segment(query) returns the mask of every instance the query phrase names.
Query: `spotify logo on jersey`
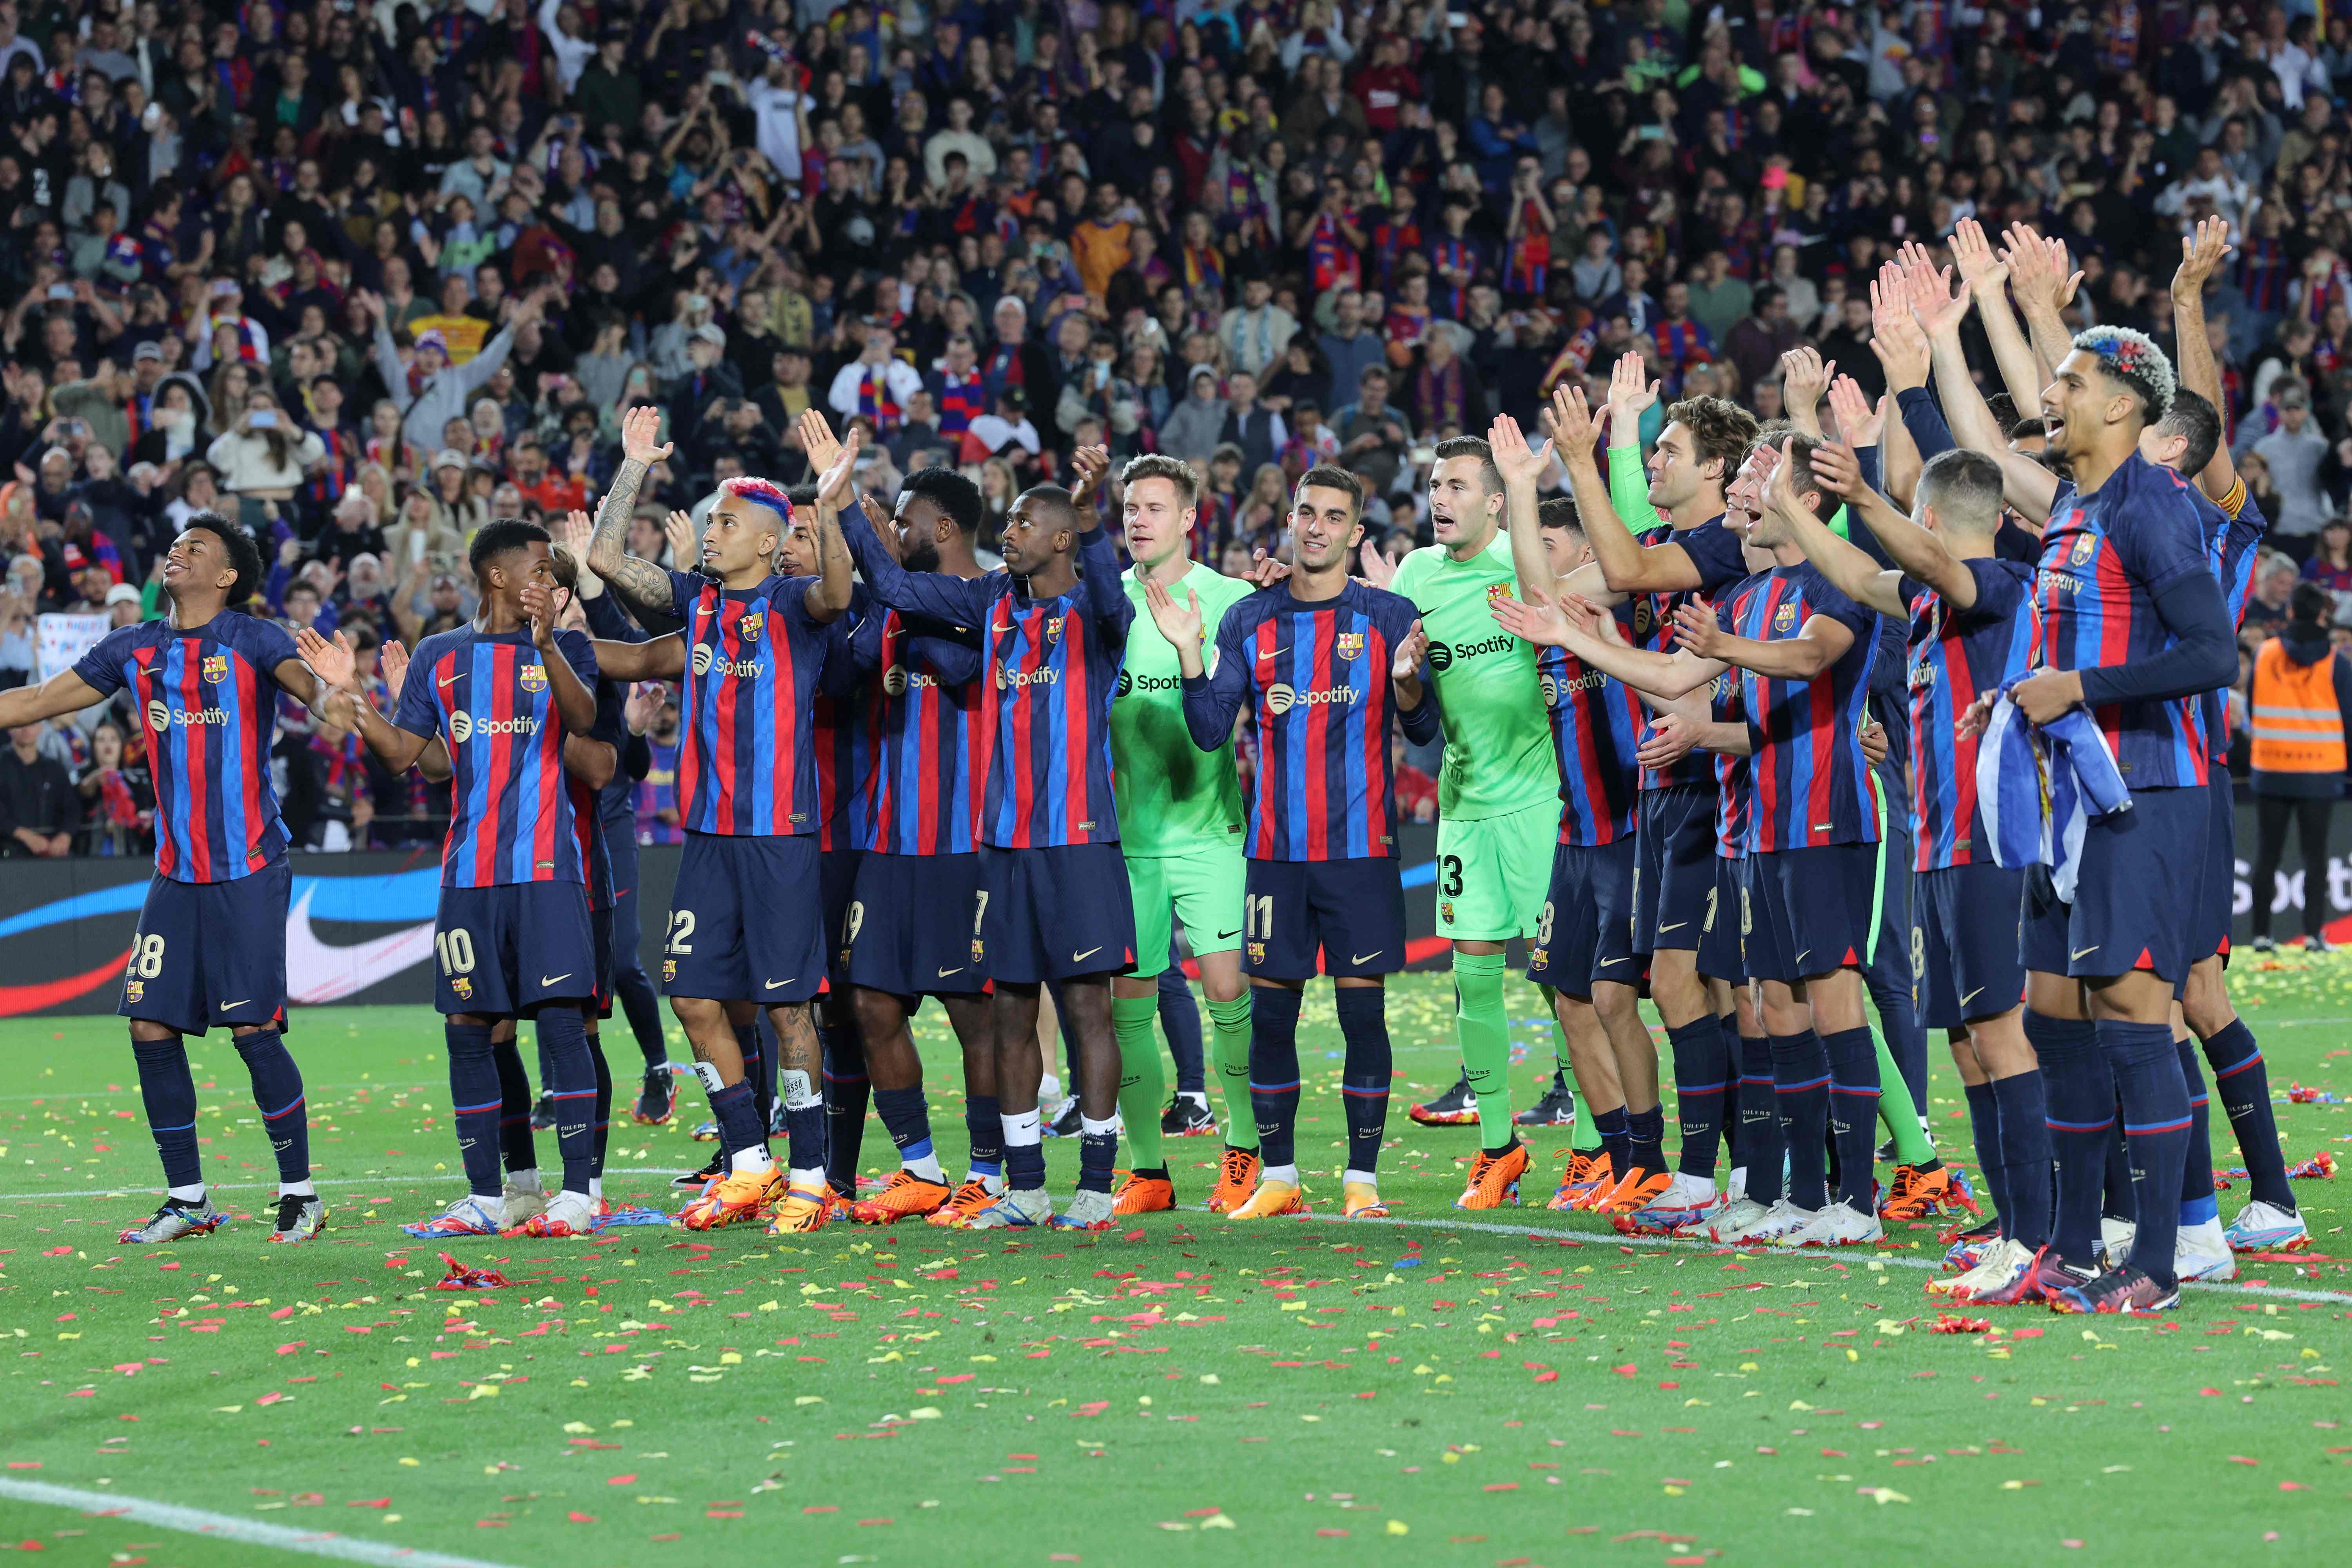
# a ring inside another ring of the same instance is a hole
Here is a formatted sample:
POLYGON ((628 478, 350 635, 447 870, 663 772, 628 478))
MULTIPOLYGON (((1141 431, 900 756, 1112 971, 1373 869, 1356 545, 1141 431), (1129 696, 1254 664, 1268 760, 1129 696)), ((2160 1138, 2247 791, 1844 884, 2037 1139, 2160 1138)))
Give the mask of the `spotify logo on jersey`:
POLYGON ((1431 642, 1426 655, 1433 670, 1442 671, 1449 668, 1454 659, 1454 651, 1449 646, 1439 642, 1431 642))
POLYGON ((706 644, 698 644, 692 649, 691 663, 694 673, 698 676, 708 675, 714 655, 712 647, 706 644))
POLYGON ((1297 700, 1294 689, 1286 683, 1276 683, 1268 688, 1265 700, 1268 707, 1272 712, 1279 714, 1287 710, 1297 700))
POLYGON ((1118 697, 1124 697, 1129 694, 1133 686, 1133 676, 1131 672, 1122 669, 1118 679, 1115 695, 1118 697))
POLYGON ((1458 659, 1470 659, 1494 653, 1507 653, 1514 647, 1516 639, 1507 635, 1499 635, 1486 640, 1456 647, 1436 642, 1432 643, 1428 651, 1429 661, 1433 670, 1444 671, 1458 659))
POLYGON ((450 731, 453 742, 462 744, 468 741, 474 727, 470 712, 461 710, 452 713, 450 717, 450 731))
POLYGON ((903 695, 908 687, 908 673, 904 666, 894 666, 884 673, 883 684, 886 693, 894 697, 903 695))
POLYGON ((166 703, 160 700, 154 700, 148 702, 146 710, 147 719, 151 728, 158 733, 163 733, 168 729, 170 722, 170 710, 166 703))

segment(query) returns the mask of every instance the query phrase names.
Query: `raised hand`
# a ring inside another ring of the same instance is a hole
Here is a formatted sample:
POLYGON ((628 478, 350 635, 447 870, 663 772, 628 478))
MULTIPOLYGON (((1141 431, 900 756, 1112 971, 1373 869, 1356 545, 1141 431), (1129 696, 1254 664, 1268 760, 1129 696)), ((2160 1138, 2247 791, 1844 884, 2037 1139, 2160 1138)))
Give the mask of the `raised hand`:
POLYGON ((698 561, 695 525, 689 512, 675 510, 667 514, 663 530, 675 569, 681 571, 692 570, 698 561))
POLYGON ((657 680, 633 683, 625 701, 625 719, 632 732, 640 735, 646 731, 663 706, 666 699, 666 688, 657 680))
POLYGON ((1292 569, 1287 563, 1268 555, 1263 548, 1254 550, 1249 569, 1241 575, 1260 589, 1273 587, 1292 574, 1292 569))
POLYGON ((1968 288, 1954 289, 1952 268, 1912 270, 1907 279, 1912 308, 1922 327, 1931 337, 1958 331, 1973 305, 1973 295, 1968 288))
POLYGON ((378 651, 378 669, 387 688, 396 699, 404 685, 405 675, 410 664, 409 655, 404 644, 396 639, 390 639, 382 644, 378 651))
POLYGON ((1932 362, 1931 346, 1926 331, 1908 309, 1889 313, 1884 321, 1875 323, 1871 347, 1885 371, 1890 387, 1896 391, 1927 384, 1932 362))
POLYGON ((667 458, 673 451, 673 444, 658 441, 662 411, 650 405, 642 405, 627 411, 622 421, 624 460, 646 467, 667 458))
POLYGON ((1677 645, 1700 658, 1719 658, 1728 637, 1722 630, 1712 607, 1702 603, 1686 602, 1675 609, 1673 616, 1677 645))
POLYGON ((593 521, 588 513, 577 509, 565 513, 557 531, 557 542, 568 550, 575 563, 584 571, 588 549, 593 531, 593 521))
POLYGON ((837 514, 853 491, 856 458, 862 439, 860 432, 853 428, 847 441, 842 444, 835 458, 823 472, 818 482, 817 503, 821 510, 837 514))
POLYGON ((2182 237, 2182 258, 2169 287, 2172 298, 2177 301, 2201 302, 2204 286, 2230 251, 2228 219, 2210 216, 2200 222, 2192 235, 2182 237))
POLYGON ((900 535, 890 511, 878 498, 869 492, 861 492, 859 498, 860 505, 873 533, 886 553, 894 561, 903 562, 900 535))
MULTIPOLYGON (((1868 443, 1853 440, 1849 443, 1825 442, 1814 450, 1810 465, 1820 489, 1843 498, 1853 498, 1862 489, 1861 469, 1855 447, 1868 443)), ((1788 471, 1785 465, 1777 472, 1784 476, 1788 471)))
POLYGON ((1364 579, 1370 586, 1385 590, 1390 586, 1395 574, 1395 567, 1369 536, 1360 543, 1359 559, 1364 579))
POLYGON ((798 418, 797 428, 812 472, 822 473, 829 468, 838 454, 840 445, 822 410, 813 405, 798 418))
POLYGON ((551 592, 542 584, 534 583, 524 585, 520 593, 521 606, 528 621, 534 647, 543 653, 552 652, 554 646, 555 616, 551 592))
POLYGON ((1565 381, 1554 388, 1546 418, 1557 449, 1566 462, 1590 458, 1598 428, 1580 385, 1565 381))
POLYGON ((1639 353, 1630 352, 1621 355, 1612 368, 1609 400, 1612 432, 1632 430, 1641 416, 1657 401, 1662 384, 1649 378, 1646 364, 1639 353), (1621 418, 1628 422, 1622 426, 1617 423, 1621 418))
POLYGON ((1780 362, 1783 378, 1783 405, 1792 411, 1801 409, 1810 412, 1819 405, 1835 371, 1836 363, 1833 360, 1824 363, 1816 350, 1808 345, 1783 353, 1780 362))
POLYGON ((1147 605, 1155 625, 1171 646, 1179 648, 1199 647, 1202 636, 1202 619, 1196 595, 1188 586, 1184 605, 1178 604, 1163 584, 1154 579, 1145 583, 1147 605))
POLYGON ((1420 665, 1426 657, 1430 642, 1421 621, 1416 617, 1406 638, 1398 645, 1392 661, 1391 677, 1400 681, 1417 679, 1420 665))
POLYGON ((1852 376, 1839 376, 1829 388, 1829 404, 1837 422, 1841 439, 1851 447, 1873 447, 1878 444, 1882 431, 1882 421, 1877 410, 1852 376))
POLYGON ((310 626, 300 626, 295 630, 295 640, 299 655, 318 679, 331 688, 347 688, 352 683, 355 668, 355 654, 342 633, 338 631, 331 641, 310 626))
POLYGON ((1072 453, 1072 464, 1076 471, 1076 481, 1072 487, 1073 503, 1082 509, 1092 501, 1106 479, 1109 468, 1109 454, 1107 446, 1077 447, 1072 453))
POLYGON ((1956 227, 1949 244, 1960 279, 1971 292, 1981 298, 1987 290, 2004 287, 2009 278, 2009 269, 1997 257, 1980 224, 1973 218, 1963 219, 1956 227))
POLYGON ((1515 482, 1533 486, 1549 468, 1553 446, 1547 440, 1540 448, 1530 448, 1517 420, 1507 414, 1497 416, 1490 427, 1488 439, 1492 457, 1507 485, 1515 482))

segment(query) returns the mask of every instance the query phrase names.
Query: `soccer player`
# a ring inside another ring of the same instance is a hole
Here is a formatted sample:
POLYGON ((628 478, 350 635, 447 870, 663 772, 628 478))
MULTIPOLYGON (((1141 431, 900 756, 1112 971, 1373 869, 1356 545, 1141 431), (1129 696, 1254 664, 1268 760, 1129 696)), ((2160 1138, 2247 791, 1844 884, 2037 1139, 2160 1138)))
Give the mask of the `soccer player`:
POLYGON ((0 727, 27 726, 88 708, 130 688, 149 731, 156 798, 154 869, 131 947, 118 1013, 128 1020, 144 1108, 165 1173, 166 1197, 150 1219, 120 1234, 123 1244, 162 1243, 212 1232, 225 1221, 204 1182, 195 1133, 196 1093, 183 1037, 226 1026, 244 1062, 278 1164, 279 1188, 270 1241, 294 1243, 317 1236, 327 1217, 310 1171, 304 1082, 286 1046, 286 928, 291 876, 269 763, 281 690, 319 710, 329 693, 282 627, 238 610, 263 581, 259 552, 244 528, 210 511, 192 514, 161 563, 168 616, 110 631, 73 667, 37 685, 0 692, 0 727))
MULTIPOLYGON (((1672 405, 1646 465, 1639 448, 1639 420, 1658 396, 1639 355, 1628 354, 1612 370, 1608 416, 1609 478, 1605 484, 1590 457, 1589 435, 1559 439, 1561 453, 1596 561, 1567 585, 1602 609, 1631 604, 1633 645, 1653 652, 1673 651, 1675 610, 1718 593, 1748 575, 1738 530, 1720 525, 1727 509, 1725 490, 1750 452, 1759 427, 1748 412, 1720 397, 1691 397, 1672 405)), ((1714 829, 1718 787, 1711 758, 1685 756, 1667 771, 1643 770, 1635 830, 1633 954, 1648 965, 1651 994, 1667 1030, 1682 1118, 1693 1120, 1701 1148, 1713 1151, 1707 1125, 1720 1126, 1723 1099, 1706 1087, 1728 1082, 1734 1045, 1727 986, 1718 998, 1701 976, 1697 962, 1709 900, 1717 894, 1714 829)), ((1714 1203, 1711 1152, 1705 1176, 1679 1182, 1666 1170, 1655 1068, 1632 1074, 1621 1059, 1620 1079, 1627 1098, 1633 1167, 1611 1193, 1588 1204, 1594 1212, 1623 1215, 1664 1205, 1678 1213, 1714 1203)), ((1571 418, 1570 398, 1555 393, 1554 422, 1571 418)))
MULTIPOLYGON (((2077 335, 2042 399, 2053 452, 2067 461, 2073 479, 2060 482, 2029 460, 1997 450, 2012 505, 2049 510, 2035 595, 2045 667, 2011 689, 2020 714, 2036 725, 2087 707, 2130 785, 2132 807, 2089 821, 2083 835, 2073 900, 2061 900, 2045 868, 2029 869, 2021 942, 2028 974, 2026 1030, 2042 1065, 2059 1175, 2053 1237, 2023 1291, 2063 1310, 2137 1313, 2176 1307, 2179 1202, 2194 1112, 2170 1025, 2172 1001, 2196 958, 2199 899, 2224 895, 2203 886, 2206 854, 2179 851, 2210 840, 2210 748, 2198 697, 2235 677, 2228 609, 2212 568, 2213 508, 2179 474, 2147 461, 2141 442, 2168 414, 2178 388, 2173 365, 2143 333, 2098 327, 2077 335), (2097 1270, 2099 1196, 2119 1101, 2138 1218, 2126 1256, 2097 1270)), ((1927 319, 1940 384, 1956 375, 1958 303, 1927 319)), ((1956 435, 1971 447, 1984 439, 1962 397, 1952 397, 1956 435)))
POLYGON ((683 621, 684 631, 638 645, 599 645, 618 672, 635 679, 685 678, 685 717, 677 792, 686 842, 674 894, 663 968, 672 1008, 692 1044, 730 1168, 680 1211, 684 1226, 698 1229, 750 1221, 772 1205, 772 1233, 814 1232, 829 1220, 835 1204, 825 1179, 821 1050, 808 1010, 826 971, 816 846, 818 810, 811 712, 834 622, 851 607, 848 554, 829 518, 848 494, 857 443, 855 434, 819 483, 820 574, 788 578, 772 574, 782 539, 793 524, 791 503, 770 481, 730 479, 706 521, 700 560, 709 576, 665 570, 625 552, 625 531, 646 469, 670 450, 657 442, 658 410, 640 407, 624 418, 624 458, 599 510, 589 563, 615 593, 640 607, 683 621), (769 1152, 738 1033, 763 1008, 777 1036, 788 1151, 787 1169, 780 1172, 769 1152))
MULTIPOLYGON (((1137 924, 1138 970, 1112 980, 1113 1025, 1121 1059, 1119 1109, 1132 1152, 1132 1171, 1117 1194, 1117 1213, 1133 1214, 1173 1209, 1177 1199, 1162 1152, 1160 1110, 1165 1085, 1153 1025, 1159 1011, 1159 981, 1171 952, 1171 915, 1181 921, 1200 968, 1213 1037, 1211 1049, 1227 1115, 1226 1145, 1208 1207, 1224 1213, 1244 1202, 1257 1181, 1260 1161, 1251 1091, 1255 1005, 1243 980, 1244 814, 1232 737, 1204 754, 1187 731, 1180 665, 1186 651, 1151 635, 1130 643, 1111 708, 1110 741, 1121 837, 1137 924)), ((1121 576, 1125 592, 1139 614, 1148 614, 1149 585, 1182 591, 1200 605, 1192 654, 1217 639, 1223 616, 1256 589, 1249 580, 1224 576, 1188 554, 1198 500, 1198 481, 1188 464, 1160 454, 1132 458, 1121 470, 1124 540, 1133 565, 1121 576)), ((1084 447, 1076 458, 1089 478, 1108 464, 1107 451, 1084 447)))
MULTIPOLYGON (((530 1016, 538 1030, 547 1078, 556 1099, 563 1188, 533 1220, 535 1234, 584 1236, 593 1227, 592 1113, 596 1087, 581 1010, 594 995, 597 969, 579 829, 563 771, 566 737, 589 734, 597 720, 595 657, 585 636, 558 629, 557 582, 549 534, 537 525, 501 518, 478 530, 468 550, 482 608, 472 625, 425 638, 409 661, 392 720, 347 688, 352 729, 394 773, 406 772, 437 739, 452 761, 451 815, 436 925, 436 1007, 445 1015, 454 1118, 469 1191, 432 1218, 404 1229, 420 1238, 497 1234, 511 1223, 500 1180, 500 1085, 492 1030, 500 1020, 530 1016)), ((348 647, 305 627, 299 641, 316 668, 333 658, 338 683, 351 679, 348 647)))
POLYGON ((1505 483, 1486 439, 1466 436, 1438 442, 1428 486, 1433 544, 1412 552, 1399 563, 1389 588, 1412 602, 1424 626, 1444 738, 1437 844, 1437 929, 1453 942, 1457 1037, 1466 1082, 1476 1098, 1481 1146, 1456 1206, 1475 1211, 1515 1201, 1530 1157, 1515 1131, 1509 1096, 1507 1022, 1503 997, 1506 948, 1511 937, 1536 934, 1557 826, 1557 778, 1534 648, 1495 630, 1487 606, 1521 588, 1504 531, 1505 483))
POLYGON ((1098 1230, 1112 1225, 1119 1057, 1111 1028, 1109 979, 1135 963, 1134 921, 1110 777, 1108 712, 1134 616, 1107 534, 1062 487, 1044 484, 1021 493, 1009 512, 1001 548, 1007 570, 972 579, 901 568, 861 517, 848 531, 858 566, 874 598, 891 608, 982 632, 986 681, 979 726, 990 758, 980 826, 980 922, 971 962, 985 967, 994 984, 992 1020, 1006 1168, 1004 1194, 963 1222, 974 1228, 1039 1226, 1098 1230), (1044 1065, 1035 1031, 1039 993, 1045 981, 1061 982, 1064 1022, 1079 1048, 1081 1121, 1079 1189, 1058 1216, 1047 1194, 1036 1099, 1044 1065))
MULTIPOLYGON (((848 921, 848 979, 877 1107, 903 1164, 876 1196, 851 1205, 850 1218, 878 1225, 922 1215, 942 1224, 977 1214, 1003 1192, 1001 1122, 985 970, 974 953, 983 903, 976 841, 987 752, 980 729, 985 702, 977 629, 871 605, 853 638, 853 652, 878 704, 872 725, 877 750, 870 808, 848 921), (950 1187, 932 1145, 921 1065, 908 1024, 927 995, 940 1002, 961 1049, 971 1160, 963 1182, 950 1187)), ((875 522, 879 542, 910 572, 940 573, 968 581, 982 575, 973 550, 984 507, 978 487, 951 469, 933 467, 908 476, 887 523, 875 522)))
POLYGON ((1345 1051, 1341 1085, 1349 1150, 1342 1182, 1342 1218, 1386 1217, 1376 1176, 1392 1070, 1383 979, 1404 967, 1406 933, 1390 738, 1391 720, 1415 744, 1435 740, 1440 728, 1421 672, 1428 644, 1409 600, 1350 578, 1348 563, 1362 535, 1360 483, 1344 469, 1318 465, 1301 476, 1290 517, 1294 572, 1282 584, 1254 593, 1223 613, 1213 664, 1201 651, 1207 611, 1189 579, 1181 603, 1163 578, 1145 578, 1147 608, 1179 663, 1189 744, 1212 756, 1230 746, 1235 719, 1246 701, 1255 714, 1261 750, 1246 841, 1244 958, 1252 984, 1249 1089, 1265 1164, 1254 1189, 1225 1212, 1247 1220, 1306 1212, 1294 1142, 1301 1080, 1296 1035, 1305 983, 1318 971, 1331 975, 1345 1051))
MULTIPOLYGON (((1967 1098, 1981 1168, 2000 1215, 2000 1235, 1964 1274, 1930 1282, 1931 1292, 2005 1305, 2029 1277, 2050 1236, 2049 1147, 2043 1080, 2023 1029, 2024 968, 2012 938, 2010 912, 2023 895, 2024 871, 1996 865, 1977 792, 1978 737, 1959 734, 1957 722, 1981 693, 2021 679, 2039 658, 2039 619, 2022 611, 2032 591, 2032 569, 1995 556, 2004 491, 2000 466, 1986 455, 1958 448, 1937 454, 1922 469, 1909 519, 1864 482, 1846 448, 1825 447, 1814 454, 1813 472, 1879 542, 1896 566, 1883 570, 1871 556, 1800 508, 1782 512, 1801 549, 1832 583, 1858 603, 1907 622, 1910 725, 1917 740, 1909 806, 1918 891, 1913 943, 1928 1026, 1945 1028, 1967 1098)), ((1914 326, 1916 357, 1924 367, 1927 342, 1914 326)))
MULTIPOLYGON (((1773 553, 1774 569, 1743 579, 1715 609, 1690 603, 1676 609, 1675 654, 1604 644, 1555 609, 1498 604, 1496 616, 1511 629, 1564 644, 1585 661, 1671 700, 1697 689, 1728 668, 1739 668, 1753 742, 1748 881, 1742 913, 1748 970, 1763 982, 1764 1024, 1773 1041, 1774 1075, 1791 1165, 1789 1191, 1772 1211, 1737 1238, 1794 1245, 1848 1245, 1878 1240, 1871 1153, 1879 1075, 1875 1049, 1864 1019, 1861 967, 1867 962, 1876 913, 1878 825, 1859 734, 1878 637, 1874 616, 1832 585, 1797 547, 1769 500, 1748 522, 1748 542, 1773 553), (1840 1201, 1829 1202, 1824 1173, 1824 1130, 1838 1138, 1840 1201)), ((1824 517, 1836 507, 1810 474, 1812 442, 1792 437, 1772 475, 1772 489, 1824 517)))

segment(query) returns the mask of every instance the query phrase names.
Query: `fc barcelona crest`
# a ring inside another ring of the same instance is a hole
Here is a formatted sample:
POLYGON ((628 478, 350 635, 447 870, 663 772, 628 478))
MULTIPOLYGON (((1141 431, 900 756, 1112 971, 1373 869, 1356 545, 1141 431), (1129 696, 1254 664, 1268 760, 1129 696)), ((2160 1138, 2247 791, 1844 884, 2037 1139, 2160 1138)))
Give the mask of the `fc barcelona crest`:
POLYGON ((218 684, 224 681, 229 674, 229 659, 226 654, 213 654, 205 656, 201 668, 203 679, 208 683, 218 684))
POLYGON ((971 960, 975 964, 984 963, 984 944, 982 939, 975 937, 971 943, 971 960))
POLYGON ((1058 644, 1063 633, 1064 616, 1056 616, 1045 621, 1044 628, 1045 638, 1048 643, 1058 644))
POLYGON ((2069 564, 2080 567, 2089 563, 2095 552, 2096 546, 2096 536, 2085 531, 2078 536, 2070 552, 2069 564))
POLYGON ((135 1004, 143 1000, 144 982, 139 979, 131 979, 126 982, 125 992, 125 1001, 135 1004))
POLYGON ((1366 640, 1362 633, 1344 633, 1338 635, 1335 640, 1335 654, 1342 659, 1352 660, 1360 656, 1366 640))
POLYGON ((747 642, 758 641, 763 629, 764 615, 763 611, 754 610, 743 616, 738 622, 738 632, 742 641, 747 642))
POLYGON ((546 689, 550 681, 544 665, 530 664, 521 667, 519 673, 520 684, 526 692, 536 694, 546 689))
POLYGON ((471 999, 473 993, 473 985, 470 978, 464 976, 455 976, 450 981, 452 992, 461 1001, 471 999))
POLYGON ((1510 584, 1499 582, 1487 584, 1486 594, 1490 605, 1503 599, 1511 597, 1510 584))
POLYGON ((1776 632, 1785 634, 1792 630, 1796 624, 1797 604, 1792 600, 1782 603, 1775 612, 1772 624, 1776 632))

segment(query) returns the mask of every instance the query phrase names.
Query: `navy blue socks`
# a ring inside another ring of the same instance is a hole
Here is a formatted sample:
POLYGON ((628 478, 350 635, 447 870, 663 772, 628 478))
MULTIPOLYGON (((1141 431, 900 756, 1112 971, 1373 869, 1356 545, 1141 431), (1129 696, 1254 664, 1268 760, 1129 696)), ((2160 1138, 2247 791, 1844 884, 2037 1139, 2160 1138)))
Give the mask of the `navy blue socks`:
POLYGON ((175 1034, 162 1041, 132 1040, 132 1045, 145 1114, 162 1162, 165 1180, 172 1195, 194 1201, 201 1197, 205 1188, 195 1132, 197 1107, 196 1095, 183 1037, 175 1034))

